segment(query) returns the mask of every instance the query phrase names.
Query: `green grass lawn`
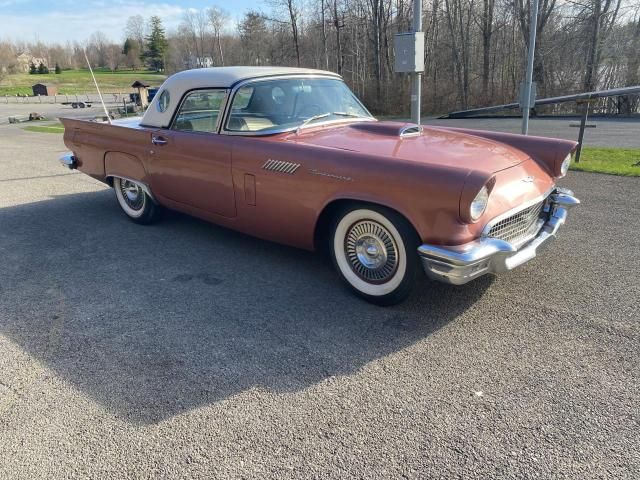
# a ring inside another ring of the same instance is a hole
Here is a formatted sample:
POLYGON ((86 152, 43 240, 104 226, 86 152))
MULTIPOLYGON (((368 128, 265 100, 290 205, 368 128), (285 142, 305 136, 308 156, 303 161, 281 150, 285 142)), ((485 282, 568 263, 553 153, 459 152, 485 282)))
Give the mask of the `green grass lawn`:
POLYGON ((631 176, 640 176, 640 149, 609 148, 599 147, 583 147, 580 162, 572 164, 571 169, 580 171, 604 173, 616 175, 631 176))
POLYGON ((29 125, 21 128, 27 131, 33 132, 44 133, 55 133, 60 134, 64 133, 64 126, 60 123, 54 123, 34 125, 29 125))
MULTIPOLYGON (((22 94, 32 95, 31 85, 38 83, 52 83, 58 85, 58 93, 63 95, 89 92, 93 93, 95 89, 89 70, 66 70, 59 74, 52 73, 46 74, 35 74, 21 73, 8 75, 0 81, 0 96, 22 94)), ((94 70, 98 84, 103 92, 128 92, 132 83, 136 80, 144 81, 155 87, 159 86, 167 76, 147 71, 135 71, 127 70, 112 72, 108 70, 94 70)))

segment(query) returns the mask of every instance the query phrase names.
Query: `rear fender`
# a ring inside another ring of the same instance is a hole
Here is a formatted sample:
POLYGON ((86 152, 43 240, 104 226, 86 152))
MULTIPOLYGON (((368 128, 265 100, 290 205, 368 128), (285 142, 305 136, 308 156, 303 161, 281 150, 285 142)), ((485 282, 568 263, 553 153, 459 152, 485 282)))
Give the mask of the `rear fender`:
POLYGON ((143 183, 148 184, 148 176, 143 164, 138 158, 132 155, 120 152, 107 152, 104 159, 105 167, 105 174, 106 178, 117 177, 125 178, 143 183))
POLYGON ((117 177, 135 181, 141 185, 143 189, 154 202, 158 203, 150 188, 147 173, 142 162, 136 157, 132 155, 120 152, 107 152, 105 155, 105 175, 107 183, 113 186, 113 177, 117 177))

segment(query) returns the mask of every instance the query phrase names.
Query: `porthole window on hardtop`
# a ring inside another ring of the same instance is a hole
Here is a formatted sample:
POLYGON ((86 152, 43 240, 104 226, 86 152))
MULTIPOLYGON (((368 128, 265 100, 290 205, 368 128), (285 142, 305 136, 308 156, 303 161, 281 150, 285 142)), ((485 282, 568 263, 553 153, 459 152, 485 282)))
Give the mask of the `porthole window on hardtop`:
POLYGON ((165 90, 160 94, 157 105, 157 110, 162 113, 166 111, 169 105, 170 101, 170 94, 168 90, 165 90))

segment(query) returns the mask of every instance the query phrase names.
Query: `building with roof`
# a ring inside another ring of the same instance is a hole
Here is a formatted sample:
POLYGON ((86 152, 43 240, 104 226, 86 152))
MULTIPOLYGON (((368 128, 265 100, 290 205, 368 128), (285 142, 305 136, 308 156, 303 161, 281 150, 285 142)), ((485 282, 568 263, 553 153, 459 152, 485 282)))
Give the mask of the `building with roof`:
POLYGON ((37 83, 32 86, 33 94, 35 96, 41 95, 42 96, 52 96, 57 94, 58 90, 57 85, 49 83, 37 83))

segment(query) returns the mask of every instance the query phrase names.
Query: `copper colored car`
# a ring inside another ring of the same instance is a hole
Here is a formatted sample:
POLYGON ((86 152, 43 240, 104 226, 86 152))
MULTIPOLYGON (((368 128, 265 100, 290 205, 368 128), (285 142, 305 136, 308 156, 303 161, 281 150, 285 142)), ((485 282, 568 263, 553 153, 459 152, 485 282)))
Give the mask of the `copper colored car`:
POLYGON ((579 203, 571 191, 557 187, 555 182, 567 174, 576 142, 472 130, 421 126, 402 122, 376 121, 340 78, 331 72, 303 69, 260 67, 223 67, 185 71, 171 76, 163 84, 143 116, 104 123, 63 118, 65 143, 72 151, 60 161, 112 186, 121 209, 135 222, 145 224, 156 221, 163 208, 174 209, 258 237, 306 249, 328 249, 339 276, 358 294, 373 303, 389 305, 407 297, 421 268, 432 280, 461 285, 485 274, 508 271, 535 257, 543 245, 554 238, 567 216, 568 209, 579 203))

